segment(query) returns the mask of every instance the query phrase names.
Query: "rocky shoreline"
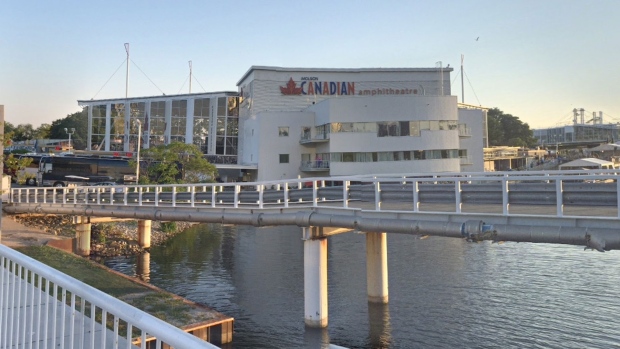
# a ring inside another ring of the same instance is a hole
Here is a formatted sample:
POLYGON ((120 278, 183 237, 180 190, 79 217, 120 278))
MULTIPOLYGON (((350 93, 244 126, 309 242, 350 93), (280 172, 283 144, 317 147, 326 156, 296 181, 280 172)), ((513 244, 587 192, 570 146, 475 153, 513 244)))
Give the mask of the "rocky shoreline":
MULTIPOLYGON (((91 258, 97 260, 110 257, 137 255, 146 251, 137 244, 137 221, 131 220, 124 221, 92 224, 91 229, 91 258)), ((18 222, 26 226, 36 228, 58 236, 69 238, 75 238, 75 226, 72 221, 72 216, 68 215, 16 215, 12 217, 18 222)), ((151 231, 151 246, 156 246, 164 244, 167 240, 191 226, 194 223, 182 222, 176 222, 174 227, 163 227, 161 222, 153 221, 151 231)))

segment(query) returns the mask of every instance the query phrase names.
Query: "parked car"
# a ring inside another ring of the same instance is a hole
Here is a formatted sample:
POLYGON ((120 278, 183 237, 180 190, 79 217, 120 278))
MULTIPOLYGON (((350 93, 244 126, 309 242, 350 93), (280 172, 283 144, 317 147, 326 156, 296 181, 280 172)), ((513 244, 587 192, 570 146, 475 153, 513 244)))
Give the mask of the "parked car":
POLYGON ((114 189, 115 194, 116 193, 123 193, 124 189, 123 185, 117 184, 119 183, 106 181, 105 182, 101 182, 93 183, 89 186, 100 187, 114 187, 116 188, 110 188, 110 190, 114 189))

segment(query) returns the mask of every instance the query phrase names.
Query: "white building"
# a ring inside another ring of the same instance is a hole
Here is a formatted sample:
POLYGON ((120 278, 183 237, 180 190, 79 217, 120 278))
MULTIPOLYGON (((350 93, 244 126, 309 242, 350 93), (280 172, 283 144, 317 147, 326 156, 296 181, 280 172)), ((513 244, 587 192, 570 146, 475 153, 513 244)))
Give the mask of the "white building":
POLYGON ((268 180, 286 178, 364 174, 436 172, 483 171, 483 148, 486 144, 486 109, 457 104, 456 96, 450 96, 450 68, 425 68, 317 69, 262 67, 252 66, 238 82, 239 92, 224 92, 120 99, 78 101, 81 106, 88 106, 90 150, 131 153, 137 144, 138 127, 134 120, 141 120, 144 147, 178 141, 199 145, 208 159, 217 166, 224 180, 268 180))

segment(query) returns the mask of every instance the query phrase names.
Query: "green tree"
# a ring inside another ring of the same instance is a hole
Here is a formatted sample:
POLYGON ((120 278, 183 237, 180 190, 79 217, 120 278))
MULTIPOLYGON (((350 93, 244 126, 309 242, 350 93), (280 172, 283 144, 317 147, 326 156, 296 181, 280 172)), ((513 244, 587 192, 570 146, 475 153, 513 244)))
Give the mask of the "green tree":
POLYGON ((527 123, 523 123, 519 118, 510 114, 506 114, 496 107, 487 111, 487 124, 489 141, 489 145, 494 146, 504 145, 534 147, 537 142, 533 135, 532 131, 527 123))
POLYGON ((88 130, 88 114, 85 108, 82 111, 73 113, 64 118, 53 121, 50 127, 49 134, 49 138, 54 139, 68 139, 68 135, 64 128, 70 129, 74 128, 75 132, 71 136, 71 142, 74 149, 85 149, 87 144, 88 130))
MULTIPOLYGON (((151 181, 161 184, 186 183, 197 183, 209 181, 213 181, 217 175, 217 168, 206 160, 198 147, 193 144, 186 144, 178 142, 174 142, 167 145, 162 145, 141 150, 141 163, 142 161, 140 183, 147 183, 151 181)), ((134 160, 133 166, 136 165, 134 160)))
POLYGON ((17 174, 22 170, 32 163, 33 159, 28 157, 22 157, 21 159, 14 156, 14 154, 10 154, 7 156, 5 156, 4 162, 5 172, 12 176, 13 180, 17 181, 17 174))
POLYGON ((32 124, 18 124, 20 125, 16 126, 12 133, 12 140, 15 141, 19 141, 32 140, 34 135, 34 130, 32 124))
POLYGON ((49 139, 50 137, 51 126, 50 124, 42 123, 38 128, 34 130, 34 139, 49 139))

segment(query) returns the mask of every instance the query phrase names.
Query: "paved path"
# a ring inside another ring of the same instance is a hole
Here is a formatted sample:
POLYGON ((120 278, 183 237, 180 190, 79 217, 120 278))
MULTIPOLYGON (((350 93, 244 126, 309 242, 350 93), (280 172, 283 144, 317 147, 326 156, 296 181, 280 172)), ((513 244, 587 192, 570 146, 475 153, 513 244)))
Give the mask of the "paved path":
POLYGON ((44 245, 51 240, 61 240, 68 239, 68 237, 55 235, 44 231, 38 228, 26 226, 14 220, 12 216, 2 213, 1 223, 0 242, 1 243, 9 247, 13 248, 44 245))

